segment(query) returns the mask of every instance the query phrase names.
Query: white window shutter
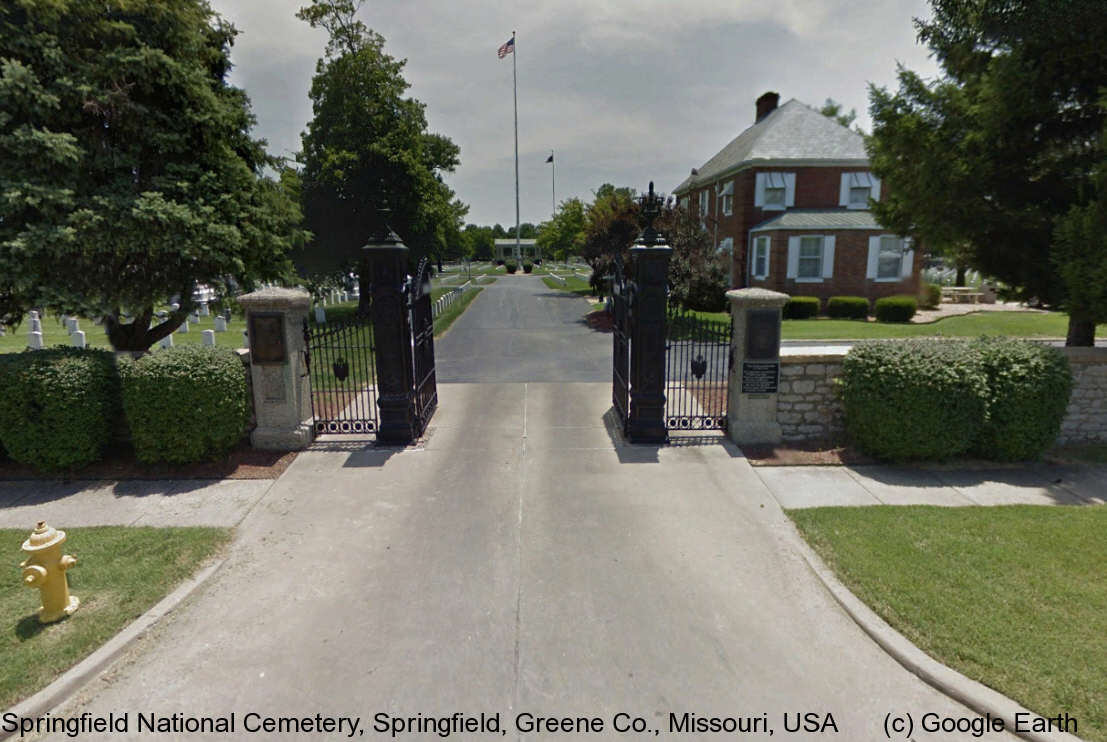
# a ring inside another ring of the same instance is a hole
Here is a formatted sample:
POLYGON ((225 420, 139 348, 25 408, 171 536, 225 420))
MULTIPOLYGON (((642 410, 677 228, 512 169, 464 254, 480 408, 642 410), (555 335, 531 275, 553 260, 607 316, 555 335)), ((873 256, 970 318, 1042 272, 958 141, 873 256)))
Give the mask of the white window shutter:
POLYGON ((903 245, 905 249, 901 264, 901 278, 909 278, 913 272, 913 264, 914 252, 911 248, 911 244, 910 240, 904 240, 903 245))
POLYGON ((849 207, 850 185, 850 173, 841 173, 840 190, 840 201, 839 205, 842 207, 849 207))
POLYGON ((764 197, 766 174, 764 173, 757 173, 755 177, 755 196, 754 205, 757 207, 764 207, 764 197))
POLYGON ((822 273, 823 278, 833 278, 835 247, 835 236, 832 235, 823 237, 823 250, 822 273))
POLYGON ((880 242, 881 238, 879 236, 869 237, 866 277, 867 279, 877 279, 878 264, 880 248, 880 242))
POLYGON ((871 181, 872 183, 870 197, 875 201, 879 201, 880 197, 881 183, 880 179, 870 174, 871 181))
POLYGON ((784 173, 783 175, 785 183, 785 207, 794 207, 795 183, 795 173, 784 173))
POLYGON ((795 279, 798 275, 798 265, 800 246, 800 237, 790 237, 788 240, 787 269, 786 276, 790 279, 795 279))
POLYGON ((767 279, 770 273, 771 267, 771 248, 772 242, 771 237, 766 237, 763 242, 765 255, 764 270, 763 274, 759 277, 762 279, 767 279))

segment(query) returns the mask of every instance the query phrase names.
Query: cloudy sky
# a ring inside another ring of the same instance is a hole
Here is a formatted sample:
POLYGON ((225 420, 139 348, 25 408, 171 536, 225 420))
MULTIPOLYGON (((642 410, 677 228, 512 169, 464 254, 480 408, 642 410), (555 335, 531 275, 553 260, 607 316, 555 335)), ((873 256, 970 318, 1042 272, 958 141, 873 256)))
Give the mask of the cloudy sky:
MULTIPOLYGON (((753 122, 755 98, 769 89, 818 107, 828 96, 858 111, 858 123, 868 131, 867 84, 894 87, 897 61, 929 78, 938 72, 926 49, 916 43, 912 17, 929 15, 926 0, 774 0, 517 0, 370 0, 358 17, 386 38, 388 54, 405 59, 410 94, 425 103, 431 130, 447 135, 461 147, 461 166, 447 180, 470 209, 468 223, 514 225, 512 58, 497 59, 496 49, 517 31, 521 221, 541 222, 551 213, 551 167, 544 161, 555 151, 557 201, 574 196, 586 198, 604 181, 644 189, 651 178, 666 193, 753 122)), ((257 134, 267 139, 274 154, 290 155, 300 148, 300 135, 312 113, 306 91, 327 37, 293 17, 305 0, 212 0, 216 10, 233 21, 241 33, 232 52, 232 82, 249 92, 258 121, 257 134)))

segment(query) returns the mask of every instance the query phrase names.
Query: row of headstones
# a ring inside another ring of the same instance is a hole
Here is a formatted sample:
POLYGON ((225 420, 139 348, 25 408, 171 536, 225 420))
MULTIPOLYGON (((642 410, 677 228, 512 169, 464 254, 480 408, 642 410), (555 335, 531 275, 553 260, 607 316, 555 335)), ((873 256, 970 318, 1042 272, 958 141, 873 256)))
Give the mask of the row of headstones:
POLYGON ((316 304, 314 308, 315 319, 318 324, 326 324, 326 307, 329 299, 331 304, 337 304, 359 299, 359 294, 357 291, 351 292, 341 291, 332 291, 323 296, 320 303, 316 304))
MULTIPOLYGON (((28 338, 29 349, 36 350, 45 348, 40 316, 37 311, 31 309, 29 313, 30 327, 28 338)), ((73 347, 82 348, 86 347, 86 333, 79 329, 79 320, 75 317, 63 316, 62 319, 73 347)), ((229 315, 229 310, 226 316, 221 315, 214 317, 214 330, 203 330, 202 345, 207 346, 215 346, 214 332, 226 332, 229 315)), ((187 333, 189 329, 189 323, 198 324, 201 316, 210 316, 210 310, 206 302, 200 304, 200 308, 185 320, 176 331, 187 333)), ((173 347, 172 334, 161 340, 161 347, 173 347)), ((180 306, 175 303, 170 306, 175 312, 180 306)), ((159 312, 159 319, 169 315, 164 312, 159 312)))

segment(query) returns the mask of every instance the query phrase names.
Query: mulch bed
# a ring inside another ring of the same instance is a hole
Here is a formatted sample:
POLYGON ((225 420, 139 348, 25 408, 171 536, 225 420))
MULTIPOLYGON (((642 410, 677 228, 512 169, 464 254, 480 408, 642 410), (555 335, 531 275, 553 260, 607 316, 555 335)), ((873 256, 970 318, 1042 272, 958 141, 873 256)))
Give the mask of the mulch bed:
POLYGON ((584 316, 584 320, 590 329, 595 331, 608 333, 613 331, 614 320, 613 315, 605 310, 600 309, 589 313, 584 316))
POLYGON ((257 450, 242 444, 221 460, 181 465, 147 465, 136 461, 131 450, 109 451, 102 460, 82 468, 57 472, 43 472, 7 459, 0 459, 0 481, 37 479, 50 480, 137 480, 204 479, 274 479, 280 476, 296 457, 296 452, 277 452, 257 450))
POLYGON ((876 460, 846 445, 833 442, 812 441, 808 442, 785 443, 774 445, 745 445, 741 447, 742 452, 752 466, 802 466, 825 465, 852 465, 875 464, 876 460))

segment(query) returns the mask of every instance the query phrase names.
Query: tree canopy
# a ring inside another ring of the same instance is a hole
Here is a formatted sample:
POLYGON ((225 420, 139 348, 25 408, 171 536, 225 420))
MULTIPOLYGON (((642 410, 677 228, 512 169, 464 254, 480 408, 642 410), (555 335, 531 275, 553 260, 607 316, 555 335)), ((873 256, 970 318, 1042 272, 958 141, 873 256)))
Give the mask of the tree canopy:
MULTIPOLYGON (((915 22, 921 39, 929 46, 945 73, 939 80, 927 81, 901 66, 897 93, 870 87, 870 108, 875 128, 867 144, 873 170, 891 184, 885 197, 872 208, 884 226, 919 237, 925 245, 962 247, 973 267, 1012 286, 1023 297, 1063 305, 1069 293, 1053 254, 1057 224, 1073 209, 1088 206, 1095 192, 1091 177, 1104 152, 1100 134, 1106 118, 1099 99, 1107 71, 1107 16, 1098 0, 932 0, 933 19, 915 22)), ((1078 306, 1070 306, 1069 343, 1090 344, 1094 339, 1094 318, 1078 306)))
POLYGON ((544 255, 556 260, 565 260, 568 256, 580 254, 585 240, 585 204, 578 198, 571 198, 562 202, 551 220, 542 224, 538 230, 537 243, 544 255))
POLYGON ((0 214, 0 320, 13 323, 31 306, 102 319, 114 348, 141 352, 175 329, 193 307, 193 292, 199 282, 229 291, 284 274, 286 252, 297 238, 298 211, 279 184, 261 175, 262 168, 275 163, 249 132, 254 122, 246 95, 226 82, 235 29, 213 12, 205 0, 70 0, 64 3, 29 0, 0 6, 0 214), (155 307, 176 293, 180 307, 151 328, 155 307))
POLYGON ((358 264, 361 249, 386 220, 412 250, 413 256, 443 254, 448 245, 460 243, 460 229, 467 209, 443 181, 443 174, 454 171, 459 162, 459 149, 449 138, 429 131, 422 102, 406 95, 409 85, 402 74, 405 63, 384 52, 385 39, 354 18, 360 3, 349 0, 315 0, 296 14, 312 26, 325 28, 330 34, 325 56, 318 61, 310 92, 314 115, 302 137, 301 165, 302 201, 306 222, 315 239, 295 257, 303 272, 316 273, 350 269, 358 264))

